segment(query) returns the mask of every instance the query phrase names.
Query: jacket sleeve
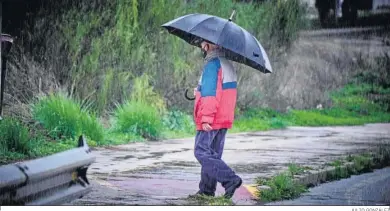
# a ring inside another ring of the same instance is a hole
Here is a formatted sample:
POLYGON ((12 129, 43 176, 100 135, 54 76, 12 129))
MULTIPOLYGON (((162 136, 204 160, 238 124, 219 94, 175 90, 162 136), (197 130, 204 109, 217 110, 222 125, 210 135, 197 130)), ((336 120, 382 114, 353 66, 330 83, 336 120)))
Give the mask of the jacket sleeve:
POLYGON ((215 116, 219 106, 220 96, 220 91, 218 87, 220 84, 219 79, 220 81, 220 65, 218 65, 218 62, 209 62, 205 67, 202 76, 201 85, 202 83, 201 90, 200 108, 201 122, 206 123, 213 124, 215 116))

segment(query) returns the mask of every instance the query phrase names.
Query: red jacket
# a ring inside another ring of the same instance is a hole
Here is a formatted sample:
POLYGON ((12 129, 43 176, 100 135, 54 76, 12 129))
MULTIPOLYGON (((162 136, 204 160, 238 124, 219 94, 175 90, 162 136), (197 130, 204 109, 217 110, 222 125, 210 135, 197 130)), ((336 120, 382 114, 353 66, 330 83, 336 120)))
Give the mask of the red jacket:
POLYGON ((217 52, 211 52, 206 58, 206 62, 197 88, 194 109, 194 118, 197 130, 202 130, 202 123, 209 123, 213 129, 230 129, 233 125, 237 94, 237 77, 233 65, 226 59, 217 52))

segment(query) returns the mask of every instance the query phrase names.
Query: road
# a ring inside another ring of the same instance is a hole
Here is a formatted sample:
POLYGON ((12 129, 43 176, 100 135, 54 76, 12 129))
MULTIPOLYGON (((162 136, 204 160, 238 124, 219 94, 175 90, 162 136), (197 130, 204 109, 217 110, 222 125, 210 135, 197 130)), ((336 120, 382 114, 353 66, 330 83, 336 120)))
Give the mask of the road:
MULTIPOLYGON (((194 142, 193 138, 153 142, 137 143, 107 148, 95 149, 96 161, 88 171, 89 177, 94 185, 94 189, 89 195, 72 203, 74 205, 164 205, 171 204, 180 205, 188 203, 185 199, 188 195, 196 192, 198 188, 200 166, 194 157, 193 152, 194 142)), ((345 154, 368 150, 382 144, 390 144, 390 124, 374 124, 365 126, 347 127, 293 127, 283 130, 235 134, 228 134, 223 158, 243 179, 244 185, 237 191, 232 201, 238 205, 248 205, 255 204, 251 190, 248 185, 254 184, 257 177, 269 177, 287 169, 289 163, 295 163, 317 168, 334 159, 345 154)), ((224 190, 218 184, 217 195, 223 194, 224 190)))
POLYGON ((336 206, 340 205, 347 206, 377 206, 390 205, 390 168, 385 168, 370 173, 354 176, 350 178, 334 182, 328 183, 315 187, 298 199, 266 204, 267 205, 329 205, 336 206))

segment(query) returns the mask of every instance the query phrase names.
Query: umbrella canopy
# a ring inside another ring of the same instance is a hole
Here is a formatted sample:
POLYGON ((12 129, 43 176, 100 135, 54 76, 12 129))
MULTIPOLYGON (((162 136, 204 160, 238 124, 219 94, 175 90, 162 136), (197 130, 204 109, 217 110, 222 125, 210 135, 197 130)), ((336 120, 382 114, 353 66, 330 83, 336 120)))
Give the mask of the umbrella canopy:
POLYGON ((256 38, 246 30, 231 21, 232 17, 228 20, 215 16, 204 14, 189 14, 170 21, 162 25, 170 33, 179 37, 194 46, 200 47, 200 43, 204 40, 217 45, 225 49, 226 57, 231 60, 244 64, 265 73, 272 73, 272 68, 267 55, 264 49, 256 38))

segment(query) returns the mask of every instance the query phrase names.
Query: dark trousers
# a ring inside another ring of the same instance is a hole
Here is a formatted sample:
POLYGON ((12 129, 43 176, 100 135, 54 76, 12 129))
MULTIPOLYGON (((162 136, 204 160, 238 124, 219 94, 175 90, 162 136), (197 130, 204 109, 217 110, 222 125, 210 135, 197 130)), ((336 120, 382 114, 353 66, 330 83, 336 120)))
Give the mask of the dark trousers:
POLYGON ((206 193, 215 193, 217 184, 219 181, 225 189, 229 187, 238 177, 232 169, 221 159, 224 147, 226 132, 227 134, 227 129, 221 129, 219 130, 213 130, 208 132, 204 131, 197 131, 195 142, 195 148, 194 153, 196 158, 201 165, 201 180, 199 184, 199 188, 201 192, 206 193))

